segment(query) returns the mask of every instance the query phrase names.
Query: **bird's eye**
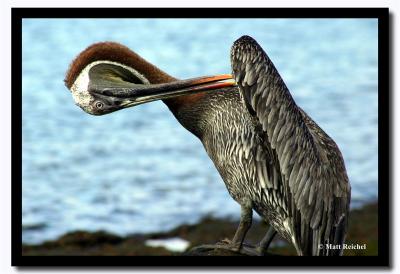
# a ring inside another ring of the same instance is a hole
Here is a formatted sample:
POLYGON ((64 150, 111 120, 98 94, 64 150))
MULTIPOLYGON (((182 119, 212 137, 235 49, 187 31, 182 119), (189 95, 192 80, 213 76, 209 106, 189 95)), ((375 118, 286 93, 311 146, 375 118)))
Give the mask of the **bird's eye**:
POLYGON ((97 109, 101 109, 105 106, 104 105, 102 102, 98 101, 96 103, 95 101, 95 106, 97 109))

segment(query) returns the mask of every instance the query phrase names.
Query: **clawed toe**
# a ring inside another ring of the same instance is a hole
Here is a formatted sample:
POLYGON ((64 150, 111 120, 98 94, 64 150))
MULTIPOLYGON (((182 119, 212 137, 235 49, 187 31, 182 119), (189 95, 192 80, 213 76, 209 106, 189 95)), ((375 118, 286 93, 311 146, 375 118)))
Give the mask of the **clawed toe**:
POLYGON ((226 238, 224 239, 219 241, 217 244, 226 245, 231 245, 232 243, 232 241, 230 239, 226 238))
POLYGON ((231 241, 227 239, 225 239, 215 244, 211 244, 201 245, 193 248, 192 251, 208 251, 218 249, 226 250, 230 251, 244 255, 251 256, 263 256, 264 253, 262 252, 260 248, 244 243, 240 246, 240 244, 235 244, 231 241))

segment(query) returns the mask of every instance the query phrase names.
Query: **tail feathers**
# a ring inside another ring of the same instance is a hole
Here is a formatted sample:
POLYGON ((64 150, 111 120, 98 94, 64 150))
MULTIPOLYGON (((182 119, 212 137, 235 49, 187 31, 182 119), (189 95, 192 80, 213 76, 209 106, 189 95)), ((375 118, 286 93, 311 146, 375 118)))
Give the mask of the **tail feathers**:
POLYGON ((340 218, 340 219, 336 227, 334 237, 334 245, 339 246, 340 246, 340 249, 331 249, 328 251, 332 254, 328 254, 328 256, 342 256, 343 252, 343 246, 346 234, 347 226, 347 219, 345 215, 343 214, 340 218))
POLYGON ((321 239, 320 243, 318 244, 317 248, 313 248, 312 253, 313 256, 342 256, 343 252, 343 246, 346 234, 347 226, 347 218, 344 213, 340 218, 338 222, 334 227, 328 239, 321 239))

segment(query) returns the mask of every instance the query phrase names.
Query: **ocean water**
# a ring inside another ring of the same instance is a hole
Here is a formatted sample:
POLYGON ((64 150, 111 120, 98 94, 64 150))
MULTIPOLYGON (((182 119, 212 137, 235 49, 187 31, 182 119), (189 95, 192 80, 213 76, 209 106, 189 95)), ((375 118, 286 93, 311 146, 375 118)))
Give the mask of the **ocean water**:
POLYGON ((206 215, 239 218, 241 209, 228 194, 220 177, 199 140, 182 128, 162 102, 155 102, 97 117, 86 114, 74 104, 71 94, 64 86, 63 79, 69 64, 77 54, 91 44, 100 41, 114 41, 124 44, 178 79, 231 72, 229 54, 232 43, 246 33, 259 42, 275 64, 297 102, 337 143, 343 154, 352 187, 352 206, 358 206, 377 197, 378 174, 377 165, 378 116, 377 19, 206 19, 89 19, 24 19, 23 24, 23 114, 23 157, 22 206, 23 242, 38 243, 76 229, 93 230, 105 230, 122 235, 139 232, 151 232, 167 230, 183 223, 194 223, 206 215))

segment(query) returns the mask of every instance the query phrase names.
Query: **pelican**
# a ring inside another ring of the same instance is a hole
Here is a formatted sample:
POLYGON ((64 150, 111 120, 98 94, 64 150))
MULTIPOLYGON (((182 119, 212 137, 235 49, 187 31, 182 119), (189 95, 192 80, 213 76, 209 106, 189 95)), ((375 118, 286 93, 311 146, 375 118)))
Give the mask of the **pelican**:
POLYGON ((222 248, 251 255, 264 255, 273 238, 277 233, 294 246, 298 255, 329 256, 342 254, 348 223, 351 189, 341 152, 334 141, 296 104, 288 89, 271 60, 257 42, 249 36, 243 36, 234 42, 231 51, 232 75, 221 75, 179 80, 169 75, 148 62, 125 46, 111 42, 96 43, 81 52, 71 64, 66 74, 65 83, 78 106, 91 115, 102 115, 155 100, 162 100, 183 127, 199 138, 222 178, 230 195, 241 207, 240 223, 232 240, 225 240, 213 245, 203 245, 207 248, 222 248), (244 239, 252 223, 253 210, 270 225, 265 237, 255 246, 245 244, 244 239))

